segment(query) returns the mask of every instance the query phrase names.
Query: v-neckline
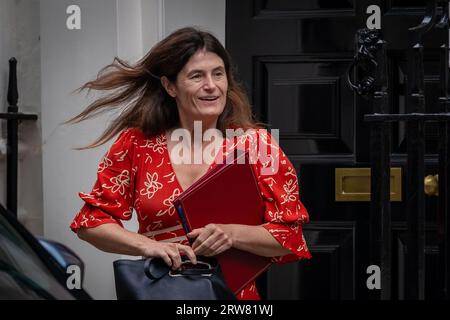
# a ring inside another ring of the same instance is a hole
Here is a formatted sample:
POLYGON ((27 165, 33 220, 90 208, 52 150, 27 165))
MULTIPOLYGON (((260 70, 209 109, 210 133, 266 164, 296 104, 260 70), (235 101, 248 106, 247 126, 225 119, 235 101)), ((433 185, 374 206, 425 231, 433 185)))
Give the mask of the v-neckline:
POLYGON ((220 148, 215 157, 213 162, 209 165, 207 170, 199 177, 189 186, 185 189, 181 184, 176 173, 174 168, 172 164, 172 161, 170 157, 170 152, 168 148, 168 138, 165 131, 164 133, 161 133, 161 137, 164 145, 164 149, 168 160, 168 163, 170 167, 170 171, 173 173, 174 179, 179 188, 182 193, 186 190, 187 190, 199 180, 203 178, 209 171, 217 165, 217 159, 221 154, 223 158, 224 150, 224 145, 226 145, 226 138, 223 138, 223 140, 220 148))

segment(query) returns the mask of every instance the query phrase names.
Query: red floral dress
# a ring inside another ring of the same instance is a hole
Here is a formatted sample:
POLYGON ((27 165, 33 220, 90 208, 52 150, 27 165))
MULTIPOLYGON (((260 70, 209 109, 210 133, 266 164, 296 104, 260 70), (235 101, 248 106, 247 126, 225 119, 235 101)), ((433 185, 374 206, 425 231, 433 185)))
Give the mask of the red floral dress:
MULTIPOLYGON (((165 133, 147 139, 139 128, 130 128, 123 131, 99 164, 95 185, 90 193, 78 193, 85 204, 69 226, 75 233, 80 228, 90 228, 107 223, 115 223, 123 227, 121 220, 129 220, 135 211, 139 224, 139 233, 157 241, 174 242, 189 244, 172 201, 183 192, 171 165, 165 133)), ((307 211, 299 199, 299 191, 297 175, 291 163, 267 131, 260 129, 230 140, 225 138, 218 156, 223 158, 235 149, 243 149, 255 151, 259 156, 260 146, 272 146, 276 152, 265 158, 272 161, 251 161, 261 193, 266 205, 264 226, 282 246, 290 250, 291 254, 281 257, 272 257, 274 263, 284 263, 311 257, 302 232, 302 224, 307 223, 309 218, 307 211), (276 160, 279 164, 278 168, 272 169, 271 162, 276 160)), ((237 298, 241 300, 256 300, 260 298, 253 282, 238 293, 237 298)), ((214 162, 208 170, 214 167, 214 162)))

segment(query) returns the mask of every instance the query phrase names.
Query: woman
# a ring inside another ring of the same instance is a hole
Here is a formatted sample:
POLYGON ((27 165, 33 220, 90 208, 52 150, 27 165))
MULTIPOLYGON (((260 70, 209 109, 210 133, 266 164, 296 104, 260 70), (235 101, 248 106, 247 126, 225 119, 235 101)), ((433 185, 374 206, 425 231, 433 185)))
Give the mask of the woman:
MULTIPOLYGON (((261 170, 269 165, 258 160, 253 166, 266 207, 265 222, 262 226, 227 225, 211 224, 185 235, 172 203, 174 199, 214 166, 216 162, 204 161, 194 164, 181 163, 174 159, 176 142, 171 139, 172 131, 182 128, 193 134, 195 121, 199 121, 203 130, 216 129, 223 133, 229 128, 256 129, 261 128, 253 119, 249 102, 243 91, 233 78, 228 54, 218 40, 211 34, 191 28, 184 28, 174 32, 155 46, 143 59, 134 65, 130 65, 118 59, 104 69, 95 80, 87 83, 80 89, 115 90, 109 94, 97 100, 70 122, 78 122, 104 111, 125 104, 123 112, 90 147, 101 145, 120 133, 119 137, 104 157, 98 168, 97 180, 91 193, 79 193, 85 204, 72 222, 71 228, 79 237, 106 252, 147 257, 160 257, 174 269, 180 268, 181 255, 185 255, 195 264, 197 255, 214 256, 232 247, 270 258, 278 264, 311 257, 303 237, 301 225, 308 221, 308 213, 299 200, 297 176, 291 163, 280 149, 275 158, 280 164, 275 174, 261 175, 261 170), (123 228, 121 221, 130 219, 134 208, 140 225, 138 233, 128 231, 123 228), (193 240, 192 246, 188 245, 187 236, 193 240)), ((196 145, 188 156, 192 159, 207 150, 219 150, 213 160, 227 153, 229 145, 219 138, 209 142, 192 142, 196 145)), ((253 135, 244 135, 232 148, 254 148, 261 139, 267 144, 278 148, 265 131, 256 130, 253 135)), ((253 282, 236 295, 238 299, 260 299, 253 282)))

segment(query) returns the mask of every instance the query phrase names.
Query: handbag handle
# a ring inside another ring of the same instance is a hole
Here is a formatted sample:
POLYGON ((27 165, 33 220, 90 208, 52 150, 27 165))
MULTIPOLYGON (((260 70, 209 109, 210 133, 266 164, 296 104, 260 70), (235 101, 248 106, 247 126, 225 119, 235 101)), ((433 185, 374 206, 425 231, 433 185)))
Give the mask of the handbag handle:
MULTIPOLYGON (((182 276, 211 276, 217 269, 217 265, 216 267, 212 267, 209 263, 201 261, 197 261, 197 262, 196 266, 201 265, 201 266, 205 266, 208 268, 201 268, 197 269, 193 268, 189 268, 180 270, 170 270, 169 275, 173 277, 182 276)), ((181 265, 190 265, 193 264, 189 261, 183 261, 181 265)))
MULTIPOLYGON (((144 267, 144 271, 146 275, 149 279, 156 280, 161 278, 165 275, 168 274, 173 277, 182 276, 210 276, 218 270, 218 266, 213 266, 209 263, 201 261, 197 261, 197 265, 205 266, 207 268, 201 268, 197 269, 193 268, 188 268, 180 270, 171 270, 169 266, 161 259, 157 258, 149 258, 145 260, 144 267)), ((192 263, 188 260, 181 262, 181 266, 191 265, 192 263)))

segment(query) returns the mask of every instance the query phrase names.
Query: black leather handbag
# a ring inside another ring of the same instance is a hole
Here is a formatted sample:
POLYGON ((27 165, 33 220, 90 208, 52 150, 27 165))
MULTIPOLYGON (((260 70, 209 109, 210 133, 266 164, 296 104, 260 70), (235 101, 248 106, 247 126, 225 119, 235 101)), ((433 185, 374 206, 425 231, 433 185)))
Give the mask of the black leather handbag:
POLYGON ((160 258, 152 258, 137 260, 132 260, 122 259, 113 262, 115 280, 116 292, 118 300, 236 300, 235 296, 225 283, 218 261, 214 258, 204 257, 197 257, 198 262, 195 266, 189 261, 187 257, 182 257, 182 264, 180 270, 174 271, 160 258))

